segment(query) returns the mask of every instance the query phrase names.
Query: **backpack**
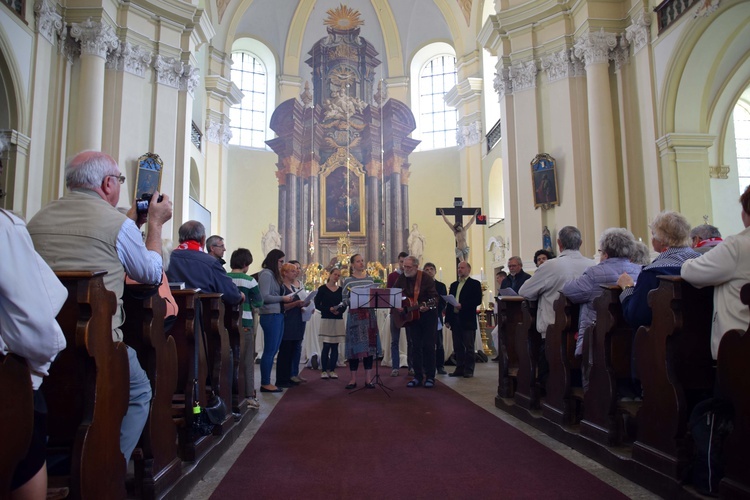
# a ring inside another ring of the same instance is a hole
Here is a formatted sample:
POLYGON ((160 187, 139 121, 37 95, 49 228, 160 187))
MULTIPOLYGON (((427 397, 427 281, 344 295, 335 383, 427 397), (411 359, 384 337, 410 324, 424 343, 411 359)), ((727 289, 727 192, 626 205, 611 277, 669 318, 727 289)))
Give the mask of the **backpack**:
POLYGON ((724 474, 724 462, 722 454, 723 440, 733 431, 733 423, 734 411, 730 402, 720 398, 710 398, 697 404, 691 414, 688 424, 695 446, 695 454, 692 466, 692 481, 695 488, 702 494, 714 496, 718 495, 719 484, 724 474))

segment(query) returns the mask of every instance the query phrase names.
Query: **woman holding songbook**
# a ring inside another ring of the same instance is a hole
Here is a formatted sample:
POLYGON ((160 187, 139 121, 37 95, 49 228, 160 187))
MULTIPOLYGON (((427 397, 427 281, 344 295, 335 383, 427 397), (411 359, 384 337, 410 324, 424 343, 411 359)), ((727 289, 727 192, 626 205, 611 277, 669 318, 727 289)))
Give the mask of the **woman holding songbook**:
POLYGON ((356 377, 360 359, 363 360, 365 375, 365 387, 373 389, 376 387, 372 382, 372 374, 373 358, 377 353, 378 326, 375 312, 366 308, 351 308, 352 289, 363 287, 371 288, 374 284, 374 280, 366 275, 364 258, 359 254, 354 254, 350 259, 350 276, 343 281, 342 288, 342 305, 349 307, 346 326, 345 345, 345 351, 348 361, 350 372, 350 382, 344 387, 351 390, 357 386, 356 377))
POLYGON ((276 364, 276 386, 281 387, 291 387, 299 383, 292 378, 292 368, 294 360, 294 354, 301 345, 304 334, 304 323, 302 319, 302 308, 304 301, 299 298, 294 289, 293 284, 297 277, 297 269, 294 264, 288 263, 281 266, 282 285, 281 289, 284 296, 291 297, 291 301, 283 304, 284 316, 284 329, 276 364))
POLYGON ((284 315, 282 311, 282 305, 292 301, 292 296, 282 294, 280 268, 284 263, 285 254, 281 250, 273 249, 267 255, 262 264, 262 269, 259 274, 258 282, 264 304, 260 310, 260 324, 263 330, 264 338, 264 345, 260 368, 261 376, 261 392, 282 392, 282 390, 270 382, 271 371, 273 366, 273 361, 279 349, 284 329, 284 315))
POLYGON ((339 375, 335 373, 338 357, 339 343, 345 340, 345 323, 342 316, 346 306, 341 306, 342 300, 342 289, 338 283, 342 272, 336 267, 330 273, 326 283, 319 288, 314 300, 315 306, 321 313, 321 321, 318 335, 323 343, 321 366, 321 379, 337 379, 339 375))

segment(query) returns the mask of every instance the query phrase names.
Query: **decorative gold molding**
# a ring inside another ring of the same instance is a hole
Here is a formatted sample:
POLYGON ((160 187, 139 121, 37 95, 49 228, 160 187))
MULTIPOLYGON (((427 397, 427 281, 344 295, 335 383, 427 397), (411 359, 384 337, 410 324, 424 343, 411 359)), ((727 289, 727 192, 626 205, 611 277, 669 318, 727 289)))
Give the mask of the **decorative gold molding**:
POLYGON ((365 170, 368 177, 373 177, 380 178, 382 170, 382 163, 378 160, 372 160, 365 166, 365 170))

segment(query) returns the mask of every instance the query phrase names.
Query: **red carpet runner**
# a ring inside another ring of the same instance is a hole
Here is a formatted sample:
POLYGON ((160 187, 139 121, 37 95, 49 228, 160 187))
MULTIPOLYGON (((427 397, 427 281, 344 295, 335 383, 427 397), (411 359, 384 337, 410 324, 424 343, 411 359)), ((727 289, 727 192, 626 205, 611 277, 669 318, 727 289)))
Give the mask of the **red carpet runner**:
POLYGON ((255 498, 266 499, 360 499, 371 498, 390 499, 565 498, 576 499, 626 498, 616 490, 440 383, 433 389, 403 387, 407 379, 385 377, 384 382, 393 389, 390 399, 380 390, 363 390, 351 395, 344 388, 346 376, 342 370, 340 380, 319 380, 314 372, 304 371, 310 382, 288 390, 214 492, 212 498, 219 500, 255 498))

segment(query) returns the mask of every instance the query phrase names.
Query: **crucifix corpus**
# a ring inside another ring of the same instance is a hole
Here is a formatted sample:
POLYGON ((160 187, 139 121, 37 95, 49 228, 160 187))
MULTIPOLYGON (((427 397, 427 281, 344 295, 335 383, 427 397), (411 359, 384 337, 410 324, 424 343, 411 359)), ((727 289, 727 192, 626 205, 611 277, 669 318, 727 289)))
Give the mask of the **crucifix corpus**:
POLYGON ((469 254, 469 249, 466 237, 466 232, 481 213, 481 208, 463 208, 463 201, 461 197, 455 197, 453 207, 441 208, 436 208, 436 215, 441 215, 446 223, 454 233, 456 246, 455 251, 456 258, 459 262, 465 261, 469 254), (468 223, 464 227, 463 220, 464 215, 471 215, 472 217, 468 223), (447 215, 454 215, 454 224, 448 220, 447 215))

